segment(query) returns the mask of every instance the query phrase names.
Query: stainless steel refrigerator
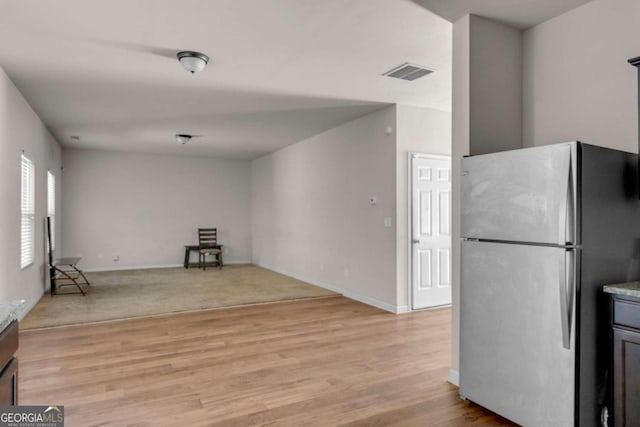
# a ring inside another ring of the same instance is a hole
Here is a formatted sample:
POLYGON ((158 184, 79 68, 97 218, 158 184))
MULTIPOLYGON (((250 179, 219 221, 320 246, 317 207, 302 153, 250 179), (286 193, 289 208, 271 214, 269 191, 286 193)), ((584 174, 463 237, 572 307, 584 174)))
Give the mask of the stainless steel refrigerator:
POLYGON ((637 155, 574 142, 467 157, 462 160, 461 196, 461 231, 462 239, 460 303, 460 395, 519 424, 527 426, 600 426, 603 408, 608 405, 608 306, 601 292, 601 285, 639 279, 638 244, 640 237, 640 206, 637 187, 637 155))

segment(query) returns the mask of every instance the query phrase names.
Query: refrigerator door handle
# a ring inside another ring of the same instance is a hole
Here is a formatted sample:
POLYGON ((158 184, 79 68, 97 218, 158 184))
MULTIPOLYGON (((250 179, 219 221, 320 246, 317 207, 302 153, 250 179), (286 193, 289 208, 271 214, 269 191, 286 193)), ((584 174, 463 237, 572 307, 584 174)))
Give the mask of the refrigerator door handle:
POLYGON ((565 179, 565 184, 562 188, 563 193, 560 199, 560 203, 558 211, 558 230, 559 230, 557 243, 560 245, 564 245, 570 242, 572 243, 575 238, 572 228, 573 228, 575 209, 573 202, 573 194, 574 182, 572 169, 572 158, 573 154, 571 150, 567 159, 567 167, 565 179))
POLYGON ((559 273, 559 284, 561 319, 562 335, 563 347, 566 349, 571 349, 571 334, 574 304, 575 282, 575 273, 574 269, 575 263, 575 250, 569 249, 564 252, 559 260, 560 264, 559 273))

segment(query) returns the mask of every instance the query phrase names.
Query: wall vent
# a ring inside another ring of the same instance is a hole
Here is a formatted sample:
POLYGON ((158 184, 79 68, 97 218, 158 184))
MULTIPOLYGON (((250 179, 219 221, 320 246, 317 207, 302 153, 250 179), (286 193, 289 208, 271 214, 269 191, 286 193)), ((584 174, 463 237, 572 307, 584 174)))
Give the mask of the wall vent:
POLYGON ((405 63, 383 74, 385 76, 402 79, 403 80, 412 81, 429 74, 433 72, 433 70, 428 69, 425 67, 415 64, 405 63))

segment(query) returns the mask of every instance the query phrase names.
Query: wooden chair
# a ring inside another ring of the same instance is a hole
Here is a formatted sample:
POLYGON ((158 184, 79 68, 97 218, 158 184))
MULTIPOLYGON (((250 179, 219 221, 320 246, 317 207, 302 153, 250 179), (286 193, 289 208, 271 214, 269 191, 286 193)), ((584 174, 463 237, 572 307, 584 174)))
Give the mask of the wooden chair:
POLYGON ((214 255, 218 266, 221 270, 223 265, 221 245, 218 244, 217 239, 217 228, 198 228, 199 244, 199 267, 203 268, 203 270, 206 270, 206 255, 214 255))

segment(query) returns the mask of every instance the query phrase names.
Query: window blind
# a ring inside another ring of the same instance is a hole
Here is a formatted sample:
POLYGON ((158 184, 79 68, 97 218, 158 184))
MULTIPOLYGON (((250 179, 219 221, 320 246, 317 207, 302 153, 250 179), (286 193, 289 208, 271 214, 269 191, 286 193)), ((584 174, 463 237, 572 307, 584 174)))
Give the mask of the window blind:
POLYGON ((47 177, 47 203, 48 215, 50 218, 50 226, 51 246, 52 250, 55 249, 55 190, 55 176, 48 170, 47 177))
POLYGON ((21 165, 21 169, 22 173, 21 178, 21 269, 29 266, 34 260, 35 217, 35 170, 33 162, 22 154, 21 165))

